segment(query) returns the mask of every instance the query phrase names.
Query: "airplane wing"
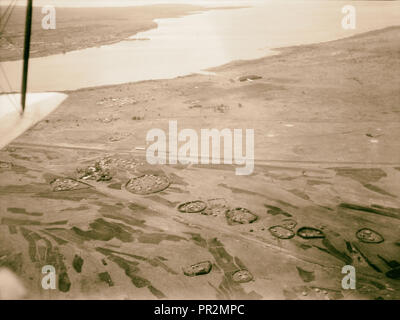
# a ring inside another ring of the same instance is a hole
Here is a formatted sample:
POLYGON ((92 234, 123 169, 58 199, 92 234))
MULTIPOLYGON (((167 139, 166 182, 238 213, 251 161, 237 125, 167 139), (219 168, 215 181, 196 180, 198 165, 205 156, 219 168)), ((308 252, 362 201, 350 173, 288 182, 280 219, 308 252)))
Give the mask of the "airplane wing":
POLYGON ((0 94, 0 149, 8 144, 35 124, 42 120, 53 111, 66 99, 67 95, 61 93, 48 92, 44 93, 28 93, 26 97, 26 105, 23 114, 20 103, 21 99, 21 94, 0 94))

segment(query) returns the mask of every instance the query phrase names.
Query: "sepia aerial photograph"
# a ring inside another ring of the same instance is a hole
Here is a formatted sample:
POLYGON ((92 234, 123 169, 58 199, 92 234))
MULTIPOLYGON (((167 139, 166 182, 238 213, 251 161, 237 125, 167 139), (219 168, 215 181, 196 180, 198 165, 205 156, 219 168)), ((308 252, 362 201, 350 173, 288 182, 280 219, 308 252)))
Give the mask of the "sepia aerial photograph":
POLYGON ((0 0, 0 300, 157 300, 158 306, 151 313, 189 318, 190 309, 168 309, 167 300, 211 300, 216 310, 201 305, 196 314, 242 314, 236 300, 400 300, 400 1, 306 0, 0 0), (230 300, 229 310, 214 303, 230 300))

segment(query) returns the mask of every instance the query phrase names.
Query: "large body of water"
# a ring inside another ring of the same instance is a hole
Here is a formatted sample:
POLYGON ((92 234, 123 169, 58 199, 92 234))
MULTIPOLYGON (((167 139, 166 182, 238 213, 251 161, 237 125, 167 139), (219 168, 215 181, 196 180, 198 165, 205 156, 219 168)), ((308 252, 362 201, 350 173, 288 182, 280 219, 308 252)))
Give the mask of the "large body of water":
MULTIPOLYGON (((153 79, 171 78, 197 72, 235 60, 260 58, 272 53, 273 48, 333 40, 372 30, 400 24, 400 1, 291 1, 267 0, 252 2, 251 7, 200 12, 185 17, 157 20, 158 28, 137 34, 132 38, 145 38, 150 40, 138 41, 123 41, 116 44, 81 50, 45 57, 30 59, 29 91, 57 91, 153 79), (356 30, 345 30, 341 27, 342 13, 341 8, 348 4, 355 6, 357 14, 356 30)), ((21 60, 1 63, 13 90, 19 91, 22 66, 21 60)), ((0 79, 1 88, 7 88, 7 83, 2 73, 0 79)), ((231 4, 227 0, 224 4, 231 4)))

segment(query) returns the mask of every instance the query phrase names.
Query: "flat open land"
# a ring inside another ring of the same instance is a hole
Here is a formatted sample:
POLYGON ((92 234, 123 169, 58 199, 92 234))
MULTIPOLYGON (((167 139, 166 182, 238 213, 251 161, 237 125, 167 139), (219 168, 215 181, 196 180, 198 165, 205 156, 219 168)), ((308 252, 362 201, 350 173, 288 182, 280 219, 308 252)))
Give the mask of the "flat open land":
POLYGON ((192 75, 171 80, 149 81, 68 92, 69 98, 53 113, 0 152, 0 265, 7 266, 21 276, 29 291, 29 298, 73 298, 186 299, 190 298, 231 299, 400 299, 400 231, 400 125, 400 27, 394 27, 332 42, 281 49, 281 54, 253 61, 239 61, 215 69, 216 75, 192 75), (255 128, 255 170, 251 176, 236 176, 232 165, 175 165, 151 166, 146 162, 144 150, 146 132, 154 127, 167 130, 168 120, 178 120, 178 128, 255 128), (154 175, 171 183, 161 192, 149 194, 132 193, 128 181, 144 174, 154 175), (57 290, 41 290, 42 265, 55 265, 58 275, 57 290), (343 265, 355 265, 357 274, 357 290, 344 290, 341 285, 343 265), (246 208, 258 217, 251 223, 232 223, 228 213, 235 208, 246 208), (209 273, 192 277, 184 275, 183 268, 208 260, 212 266, 209 273), (179 212, 178 204, 201 199, 208 207, 201 212, 179 212), (303 227, 317 228, 312 239, 302 233, 303 227), (239 77, 256 75, 253 81, 240 81, 239 77), (94 171, 99 174, 96 180, 87 179, 94 171), (66 177, 68 190, 60 190, 66 177))

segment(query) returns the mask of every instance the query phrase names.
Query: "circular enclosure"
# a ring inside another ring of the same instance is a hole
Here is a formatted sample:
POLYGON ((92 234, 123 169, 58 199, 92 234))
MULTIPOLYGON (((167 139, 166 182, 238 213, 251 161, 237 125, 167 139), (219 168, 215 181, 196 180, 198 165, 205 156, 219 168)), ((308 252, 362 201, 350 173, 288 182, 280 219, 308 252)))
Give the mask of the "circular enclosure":
POLYGON ((367 243, 380 243, 384 241, 384 238, 380 234, 373 230, 367 228, 363 228, 359 230, 358 230, 356 234, 356 237, 361 241, 367 243))
POLYGON ((253 213, 249 210, 245 208, 235 208, 228 211, 227 210, 226 216, 228 220, 229 223, 236 224, 248 224, 253 222, 257 220, 258 216, 253 213))
POLYGON ((196 201, 192 201, 180 204, 177 209, 181 212, 186 213, 195 213, 203 211, 207 206, 205 202, 200 200, 194 200, 196 201))
POLYGON ((294 237, 295 233, 291 230, 282 226, 273 226, 268 229, 273 236, 280 239, 290 239, 294 237))
POLYGON ((83 189, 88 188, 89 186, 73 179, 69 178, 57 178, 50 182, 54 192, 61 191, 69 191, 83 189))
POLYGON ((325 238, 325 234, 320 230, 315 228, 309 227, 303 227, 299 229, 298 228, 297 235, 304 239, 310 239, 325 238))
POLYGON ((243 269, 245 270, 240 270, 235 272, 232 276, 232 279, 234 282, 243 283, 251 281, 253 278, 252 274, 247 270, 243 269))
POLYGON ((159 192, 166 189, 171 184, 167 177, 150 174, 146 174, 141 176, 133 178, 128 181, 126 185, 126 189, 130 192, 136 194, 144 195, 159 192))

